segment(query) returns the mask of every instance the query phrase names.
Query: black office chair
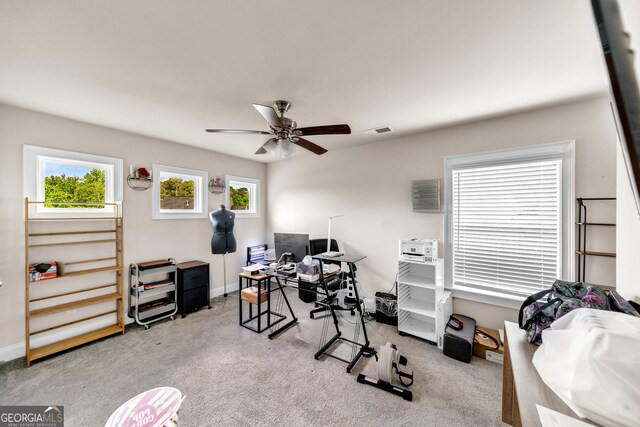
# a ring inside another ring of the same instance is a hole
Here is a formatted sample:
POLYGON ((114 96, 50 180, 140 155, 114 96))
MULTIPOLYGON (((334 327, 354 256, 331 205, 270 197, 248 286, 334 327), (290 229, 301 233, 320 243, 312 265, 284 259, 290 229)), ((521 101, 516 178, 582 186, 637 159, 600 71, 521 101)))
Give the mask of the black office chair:
MULTIPOLYGON (((311 255, 315 255, 327 252, 327 239, 309 239, 310 246, 309 250, 311 255)), ((338 243, 335 239, 331 239, 331 251, 339 251, 338 243)), ((334 264, 341 265, 341 262, 337 261, 324 261, 323 259, 323 263, 334 264)))
MULTIPOLYGON (((329 304, 335 310, 341 310, 350 311, 353 316, 355 313, 353 308, 346 308, 338 305, 337 295, 337 291, 341 289, 342 284, 345 279, 345 273, 341 272, 330 279, 326 286, 330 294, 320 301, 315 302, 316 308, 310 312, 310 318, 314 318, 314 314, 330 310, 328 306, 329 304)), ((310 239, 310 255, 315 255, 327 252, 327 239, 310 239)), ((333 251, 340 251, 336 239, 331 239, 330 250, 333 251)), ((323 264, 336 264, 340 266, 342 262, 336 261, 329 261, 323 260, 323 264)), ((314 294, 314 302, 315 300, 315 292, 314 294)))

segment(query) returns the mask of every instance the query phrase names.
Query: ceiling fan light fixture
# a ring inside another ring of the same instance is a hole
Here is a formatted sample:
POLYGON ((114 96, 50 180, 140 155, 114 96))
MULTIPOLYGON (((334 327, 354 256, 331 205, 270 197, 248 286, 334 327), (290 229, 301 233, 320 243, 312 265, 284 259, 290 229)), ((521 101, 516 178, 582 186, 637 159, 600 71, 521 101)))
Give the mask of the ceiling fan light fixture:
POLYGON ((274 156, 277 150, 278 146, 277 142, 273 139, 272 139, 265 144, 264 147, 268 154, 274 156))
POLYGON ((295 147, 289 139, 285 139, 281 140, 279 145, 281 150, 282 158, 288 158, 292 157, 295 153, 295 147))

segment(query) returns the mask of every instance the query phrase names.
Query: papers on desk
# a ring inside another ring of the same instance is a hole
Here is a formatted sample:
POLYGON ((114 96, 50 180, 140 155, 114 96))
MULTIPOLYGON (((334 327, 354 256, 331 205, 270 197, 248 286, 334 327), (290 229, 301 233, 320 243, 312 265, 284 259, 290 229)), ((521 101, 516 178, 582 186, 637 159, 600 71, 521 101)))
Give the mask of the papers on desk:
POLYGON ((251 265, 242 267, 243 273, 247 275, 252 275, 257 274, 268 267, 264 265, 259 263, 256 263, 251 265))
POLYGON ((580 420, 547 408, 540 405, 536 404, 540 420, 543 427, 578 427, 591 426, 591 425, 580 420))
POLYGON ((333 251, 329 251, 321 254, 322 255, 329 258, 336 258, 340 256, 343 256, 344 254, 343 252, 333 251))
POLYGON ((340 270, 340 266, 336 264, 323 264, 323 274, 331 274, 336 272, 340 270))

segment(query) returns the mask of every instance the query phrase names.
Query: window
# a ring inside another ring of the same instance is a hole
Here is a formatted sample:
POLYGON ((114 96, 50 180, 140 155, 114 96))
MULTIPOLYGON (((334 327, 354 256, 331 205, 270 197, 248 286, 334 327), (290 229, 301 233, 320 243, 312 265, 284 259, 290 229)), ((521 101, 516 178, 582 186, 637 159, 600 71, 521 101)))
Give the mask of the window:
POLYGON ((152 219, 176 219, 207 218, 207 196, 206 188, 208 177, 207 172, 154 164, 152 171, 154 182, 152 194, 153 199, 152 214, 152 219))
POLYGON ((228 175, 225 177, 227 184, 225 198, 227 208, 235 212, 237 216, 248 218, 256 218, 260 216, 259 206, 260 184, 260 180, 256 179, 233 176, 228 175))
POLYGON ((573 160, 574 142, 568 142, 466 156, 445 158, 446 235, 445 243, 447 283, 452 285, 456 296, 517 308, 525 296, 550 286, 556 278, 573 278, 572 258, 573 242, 573 160))
POLYGON ((88 215, 94 216, 113 214, 114 205, 101 205, 100 203, 114 203, 122 200, 123 177, 122 172, 123 163, 122 159, 94 155, 34 146, 25 145, 23 149, 24 193, 31 200, 48 202, 36 205, 35 217, 39 214, 67 216, 88 215))

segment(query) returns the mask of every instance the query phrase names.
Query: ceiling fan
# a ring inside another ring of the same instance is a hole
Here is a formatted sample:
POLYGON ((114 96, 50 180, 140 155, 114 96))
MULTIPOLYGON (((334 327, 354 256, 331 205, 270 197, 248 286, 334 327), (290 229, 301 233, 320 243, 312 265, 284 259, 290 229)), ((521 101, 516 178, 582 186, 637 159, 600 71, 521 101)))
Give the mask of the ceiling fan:
POLYGON ((350 134, 352 129, 346 124, 330 125, 298 128, 296 122, 284 116, 289 109, 291 105, 288 101, 278 100, 273 103, 273 107, 257 104, 252 104, 255 109, 263 116, 268 123, 270 131, 223 129, 206 129, 206 132, 217 133, 245 133, 267 135, 274 135, 257 150, 255 154, 264 154, 275 151, 279 144, 283 152, 283 156, 287 157, 291 155, 293 150, 292 143, 308 150, 318 155, 326 153, 326 149, 302 137, 317 135, 344 134, 350 134))

